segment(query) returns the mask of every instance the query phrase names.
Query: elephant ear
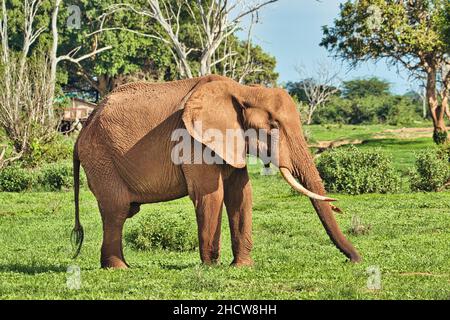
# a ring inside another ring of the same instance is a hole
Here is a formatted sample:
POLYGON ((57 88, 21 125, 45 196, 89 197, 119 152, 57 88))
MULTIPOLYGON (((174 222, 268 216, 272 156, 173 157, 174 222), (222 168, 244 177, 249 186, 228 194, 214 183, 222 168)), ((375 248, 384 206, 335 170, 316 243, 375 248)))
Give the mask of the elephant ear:
POLYGON ((242 112, 243 106, 238 94, 240 90, 239 85, 230 81, 215 81, 204 84, 194 92, 186 102, 183 115, 183 121, 188 132, 194 139, 206 146, 222 159, 228 164, 236 168, 244 168, 246 165, 246 147, 244 130, 242 124, 242 112))

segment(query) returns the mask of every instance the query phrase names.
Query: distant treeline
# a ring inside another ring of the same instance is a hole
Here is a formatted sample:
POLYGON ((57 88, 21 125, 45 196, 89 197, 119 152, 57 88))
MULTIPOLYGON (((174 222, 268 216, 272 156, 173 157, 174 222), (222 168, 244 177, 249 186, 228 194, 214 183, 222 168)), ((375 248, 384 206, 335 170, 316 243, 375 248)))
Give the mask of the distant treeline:
MULTIPOLYGON (((335 92, 312 116, 312 124, 335 123, 349 124, 380 123, 395 125, 411 124, 416 121, 420 121, 427 116, 422 97, 418 93, 411 91, 403 95, 396 95, 391 92, 391 86, 389 82, 374 77, 372 78, 351 80, 342 82, 342 84, 335 92)), ((304 114, 310 101, 306 95, 302 82, 288 82, 286 88, 290 94, 298 101, 300 112, 304 114)))

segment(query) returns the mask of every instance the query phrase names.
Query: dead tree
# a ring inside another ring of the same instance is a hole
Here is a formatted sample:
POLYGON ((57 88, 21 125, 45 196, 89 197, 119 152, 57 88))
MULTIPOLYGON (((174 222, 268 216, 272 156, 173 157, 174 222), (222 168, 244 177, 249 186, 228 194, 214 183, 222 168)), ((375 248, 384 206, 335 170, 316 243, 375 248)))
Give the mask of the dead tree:
POLYGON ((9 34, 6 0, 1 0, 0 27, 0 74, 3 82, 0 88, 0 125, 4 130, 14 147, 13 155, 8 159, 4 159, 6 152, 2 152, 2 164, 18 160, 25 154, 30 153, 31 142, 47 143, 52 139, 59 123, 59 118, 54 112, 54 98, 56 82, 56 72, 58 63, 65 60, 77 63, 109 48, 94 49, 91 53, 82 56, 76 57, 81 47, 76 48, 65 55, 58 56, 58 32, 57 28, 58 14, 62 0, 55 0, 53 4, 51 31, 53 40, 49 55, 30 52, 33 45, 48 28, 44 27, 35 30, 35 20, 43 6, 43 0, 23 0, 23 6, 24 18, 22 26, 23 30, 23 43, 19 54, 12 50, 8 42, 9 34))
POLYGON ((102 17, 104 22, 105 17, 121 10, 129 10, 144 17, 149 18, 160 26, 163 32, 142 33, 135 30, 129 30, 118 27, 107 28, 102 30, 112 30, 116 29, 125 30, 160 40, 166 44, 171 51, 178 68, 181 77, 186 78, 211 74, 214 67, 234 55, 234 51, 224 50, 219 54, 218 49, 232 35, 239 29, 244 18, 257 12, 262 8, 279 0, 237 0, 233 1, 223 0, 147 0, 142 7, 137 7, 130 4, 118 4, 110 6, 108 13, 102 17), (182 12, 187 12, 194 23, 199 47, 192 47, 180 37, 182 12), (190 55, 195 52, 199 55, 199 71, 193 71, 189 61, 190 55))
POLYGON ((330 99, 334 95, 338 92, 337 82, 339 81, 339 71, 335 71, 331 66, 321 61, 314 70, 310 72, 307 71, 305 67, 297 67, 296 70, 302 80, 300 83, 300 88, 303 92, 307 103, 307 123, 308 125, 312 124, 314 114, 317 110, 325 105, 330 99))

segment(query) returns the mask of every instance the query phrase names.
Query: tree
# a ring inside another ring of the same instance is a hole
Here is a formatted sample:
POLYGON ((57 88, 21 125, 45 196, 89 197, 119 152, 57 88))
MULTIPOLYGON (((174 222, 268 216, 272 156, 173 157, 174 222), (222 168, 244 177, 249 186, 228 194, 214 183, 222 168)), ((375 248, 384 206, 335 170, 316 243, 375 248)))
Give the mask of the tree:
POLYGON ((58 55, 59 36, 58 31, 58 23, 59 11, 62 1, 25 0, 20 5, 14 2, 6 4, 6 0, 2 0, 0 16, 0 74, 3 82, 0 88, 0 124, 13 145, 15 153, 10 159, 4 159, 5 152, 1 152, 2 164, 16 160, 31 152, 32 143, 47 143, 53 138, 60 121, 54 111, 54 99, 58 64, 64 61, 78 63, 110 48, 107 47, 98 49, 94 48, 88 53, 79 56, 78 52, 83 47, 79 46, 62 55, 58 55), (45 39, 40 43, 44 37, 46 30, 51 40, 47 46, 45 39), (51 12, 50 20, 42 18, 44 12, 51 12), (11 16, 15 17, 11 28, 9 24, 11 16), (17 34, 22 34, 22 40, 17 40, 17 34))
MULTIPOLYGON (((83 90, 96 90, 100 96, 104 96, 118 86, 127 82, 139 80, 155 81, 162 80, 171 80, 177 77, 177 71, 170 50, 158 40, 144 35, 145 33, 159 27, 150 19, 140 16, 131 11, 126 10, 118 11, 113 15, 105 14, 111 6, 111 0, 75 0, 70 3, 79 7, 82 15, 79 29, 61 28, 61 49, 70 49, 81 43, 86 44, 82 51, 87 52, 89 48, 111 46, 109 50, 93 59, 87 59, 77 64, 65 63, 61 69, 68 75, 68 87, 83 90)), ((137 4, 145 2, 142 0, 132 0, 137 4)))
POLYGON ((53 116, 53 106, 48 103, 52 97, 51 88, 51 72, 48 62, 42 54, 36 54, 29 58, 31 48, 44 31, 44 27, 35 28, 35 19, 41 3, 40 1, 24 1, 22 8, 22 22, 21 29, 23 36, 19 50, 14 50, 11 46, 9 40, 11 35, 6 0, 2 0, 1 4, 0 25, 0 41, 1 45, 0 60, 0 77, 2 81, 0 88, 0 125, 13 145, 15 152, 9 159, 5 159, 5 150, 1 152, 2 156, 0 160, 2 166, 20 158, 29 151, 31 142, 36 139, 45 141, 49 139, 56 122, 53 116))
MULTIPOLYGON (((226 60, 238 54, 235 46, 226 45, 227 41, 234 42, 230 39, 241 26, 242 19, 255 13, 265 6, 279 0, 252 1, 244 0, 231 1, 225 0, 148 0, 141 4, 129 3, 116 4, 111 6, 108 15, 125 10, 130 11, 152 21, 157 24, 159 28, 154 28, 147 33, 140 33, 141 35, 161 41, 170 49, 182 78, 189 78, 211 74, 218 64, 225 65, 226 60)), ((242 71, 248 73, 248 68, 243 68, 242 71)), ((117 29, 117 27, 104 29, 107 30, 117 29)), ((235 78, 243 78, 240 74, 235 78)), ((128 30, 133 33, 137 30, 128 30)), ((251 60, 246 62, 251 65, 251 60)), ((118 28, 123 30, 126 28, 118 28)))
POLYGON ((229 54, 227 58, 214 66, 213 73, 221 74, 229 77, 243 84, 258 84, 273 87, 275 86, 279 75, 275 70, 276 64, 276 59, 265 52, 263 50, 260 46, 252 44, 250 36, 245 40, 240 40, 235 36, 230 36, 230 38, 223 44, 219 50, 228 50, 235 53, 233 54, 229 54))
POLYGON ((339 72, 332 69, 332 67, 322 62, 317 64, 317 68, 309 74, 304 67, 296 67, 298 73, 303 80, 297 83, 296 90, 300 93, 299 100, 302 102, 306 102, 307 106, 307 119, 306 123, 309 125, 312 124, 314 113, 328 102, 332 96, 337 94, 339 90, 336 84, 339 80, 338 76, 339 72))
POLYGON ((450 4, 448 0, 365 0, 353 1, 349 0, 342 4, 339 18, 335 20, 333 27, 325 26, 323 30, 324 35, 321 44, 336 56, 349 61, 354 65, 362 61, 386 59, 390 63, 407 69, 412 77, 426 77, 426 93, 429 110, 433 120, 434 128, 434 139, 436 143, 442 143, 449 140, 444 118, 448 105, 450 82, 448 43, 445 39, 445 31, 450 23, 446 16, 450 4))
POLYGON ((350 99, 359 98, 363 98, 369 96, 384 96, 390 94, 390 86, 389 82, 381 80, 375 77, 367 79, 357 79, 348 81, 344 81, 342 85, 342 94, 344 98, 350 99))

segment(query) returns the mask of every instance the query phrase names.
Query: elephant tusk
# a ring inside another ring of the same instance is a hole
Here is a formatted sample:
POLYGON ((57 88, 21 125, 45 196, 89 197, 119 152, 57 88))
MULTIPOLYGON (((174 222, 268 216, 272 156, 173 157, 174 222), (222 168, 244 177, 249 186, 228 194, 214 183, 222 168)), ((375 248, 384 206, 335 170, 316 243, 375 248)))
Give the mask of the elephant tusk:
POLYGON ((312 199, 322 201, 332 202, 338 200, 319 195, 310 191, 301 185, 294 177, 288 169, 284 168, 279 169, 283 177, 290 186, 295 190, 307 196, 312 199))

